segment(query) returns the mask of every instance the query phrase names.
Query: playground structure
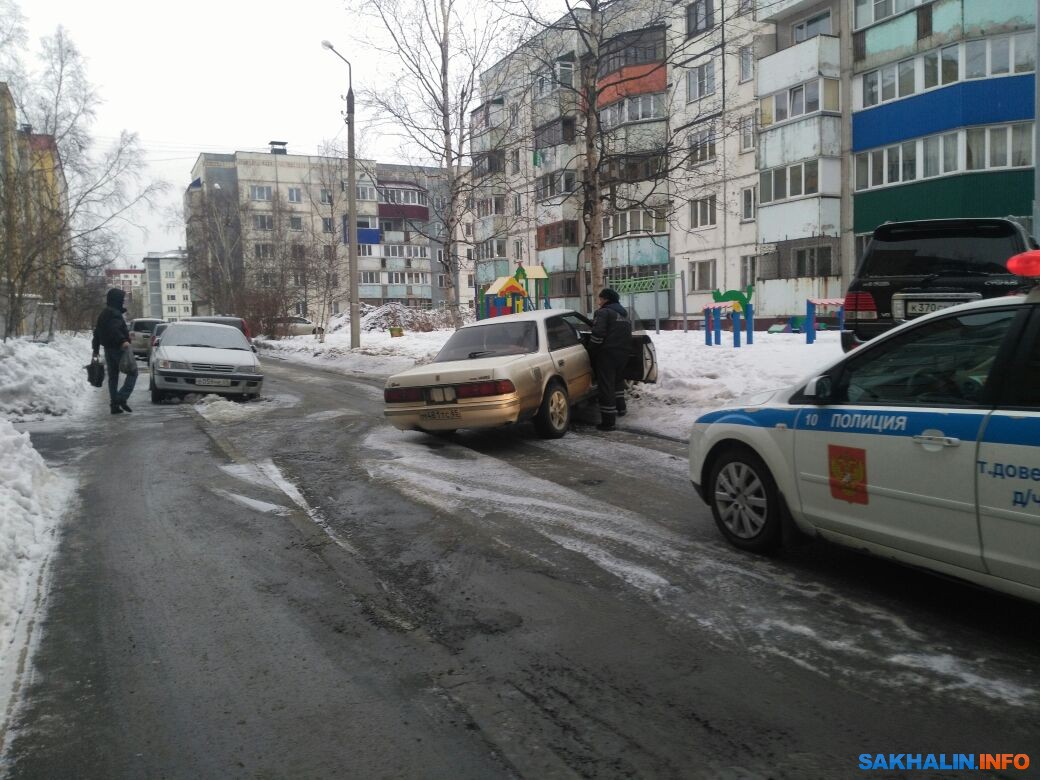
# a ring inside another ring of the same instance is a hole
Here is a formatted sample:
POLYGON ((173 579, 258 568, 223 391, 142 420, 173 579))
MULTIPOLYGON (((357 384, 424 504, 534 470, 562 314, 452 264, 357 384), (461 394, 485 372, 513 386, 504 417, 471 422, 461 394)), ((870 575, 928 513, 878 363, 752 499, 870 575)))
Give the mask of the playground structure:
POLYGON ((818 309, 827 308, 837 308, 838 330, 842 331, 844 323, 844 298, 811 298, 807 300, 804 328, 807 344, 815 344, 817 328, 816 317, 818 309))
POLYGON ((752 346, 754 342, 754 308, 751 301, 754 290, 753 285, 748 285, 745 291, 729 290, 724 293, 718 290, 712 292, 714 302, 704 307, 704 322, 705 342, 707 346, 721 345, 721 326, 724 313, 728 313, 732 321, 733 348, 741 348, 741 331, 746 328, 746 343, 752 346))
POLYGON ((540 266, 525 267, 519 263, 516 272, 511 276, 502 276, 489 285, 478 299, 477 319, 483 319, 534 310, 551 308, 548 294, 549 280, 544 268, 540 266))

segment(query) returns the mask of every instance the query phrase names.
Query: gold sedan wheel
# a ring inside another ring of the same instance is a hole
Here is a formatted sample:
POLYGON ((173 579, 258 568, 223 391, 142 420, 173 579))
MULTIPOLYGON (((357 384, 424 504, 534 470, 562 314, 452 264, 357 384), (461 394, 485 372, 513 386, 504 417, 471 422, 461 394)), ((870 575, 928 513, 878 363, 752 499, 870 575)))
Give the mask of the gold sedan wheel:
POLYGON ((571 408, 566 390, 561 384, 553 383, 547 389, 538 413, 535 418, 536 429, 542 438, 561 438, 566 432, 570 424, 571 408))

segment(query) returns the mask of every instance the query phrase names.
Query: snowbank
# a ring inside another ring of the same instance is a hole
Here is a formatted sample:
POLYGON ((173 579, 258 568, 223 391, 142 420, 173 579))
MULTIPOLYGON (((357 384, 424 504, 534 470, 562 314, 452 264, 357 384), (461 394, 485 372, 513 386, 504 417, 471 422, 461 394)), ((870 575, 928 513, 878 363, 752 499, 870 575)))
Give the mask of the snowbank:
POLYGON ((12 339, 0 344, 0 416, 15 421, 40 420, 47 416, 75 415, 82 411, 91 394, 106 392, 88 385, 84 367, 91 359, 91 340, 89 336, 62 334, 49 343, 12 339))
MULTIPOLYGON (((23 614, 31 613, 37 579, 55 540, 54 530, 74 491, 74 482, 51 471, 33 447, 28 434, 18 432, 8 420, 0 418, 0 493, 0 655, 7 656, 18 634, 23 614)), ((12 659, 6 658, 1 666, 9 673, 12 659)))

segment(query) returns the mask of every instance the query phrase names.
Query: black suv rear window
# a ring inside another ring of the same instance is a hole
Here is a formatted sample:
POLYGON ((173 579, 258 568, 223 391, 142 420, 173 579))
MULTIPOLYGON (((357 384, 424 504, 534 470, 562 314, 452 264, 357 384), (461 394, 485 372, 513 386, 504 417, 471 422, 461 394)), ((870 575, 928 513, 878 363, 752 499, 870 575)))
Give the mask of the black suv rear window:
POLYGON ((893 225, 890 229, 883 226, 876 231, 857 276, 922 276, 935 273, 965 271, 971 274, 1008 274, 1006 263, 1009 258, 1025 249, 1020 236, 1012 225, 991 223, 983 224, 940 226, 913 226, 893 225))

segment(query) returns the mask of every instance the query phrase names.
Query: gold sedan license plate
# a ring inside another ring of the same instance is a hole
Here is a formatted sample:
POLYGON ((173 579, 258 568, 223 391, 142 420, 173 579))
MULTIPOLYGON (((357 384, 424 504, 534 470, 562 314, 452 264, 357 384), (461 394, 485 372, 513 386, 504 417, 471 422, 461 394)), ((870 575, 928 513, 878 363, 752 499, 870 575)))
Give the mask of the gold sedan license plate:
POLYGON ((441 409, 429 410, 420 412, 420 419, 425 420, 447 420, 460 419, 460 410, 455 407, 450 409, 441 409))

